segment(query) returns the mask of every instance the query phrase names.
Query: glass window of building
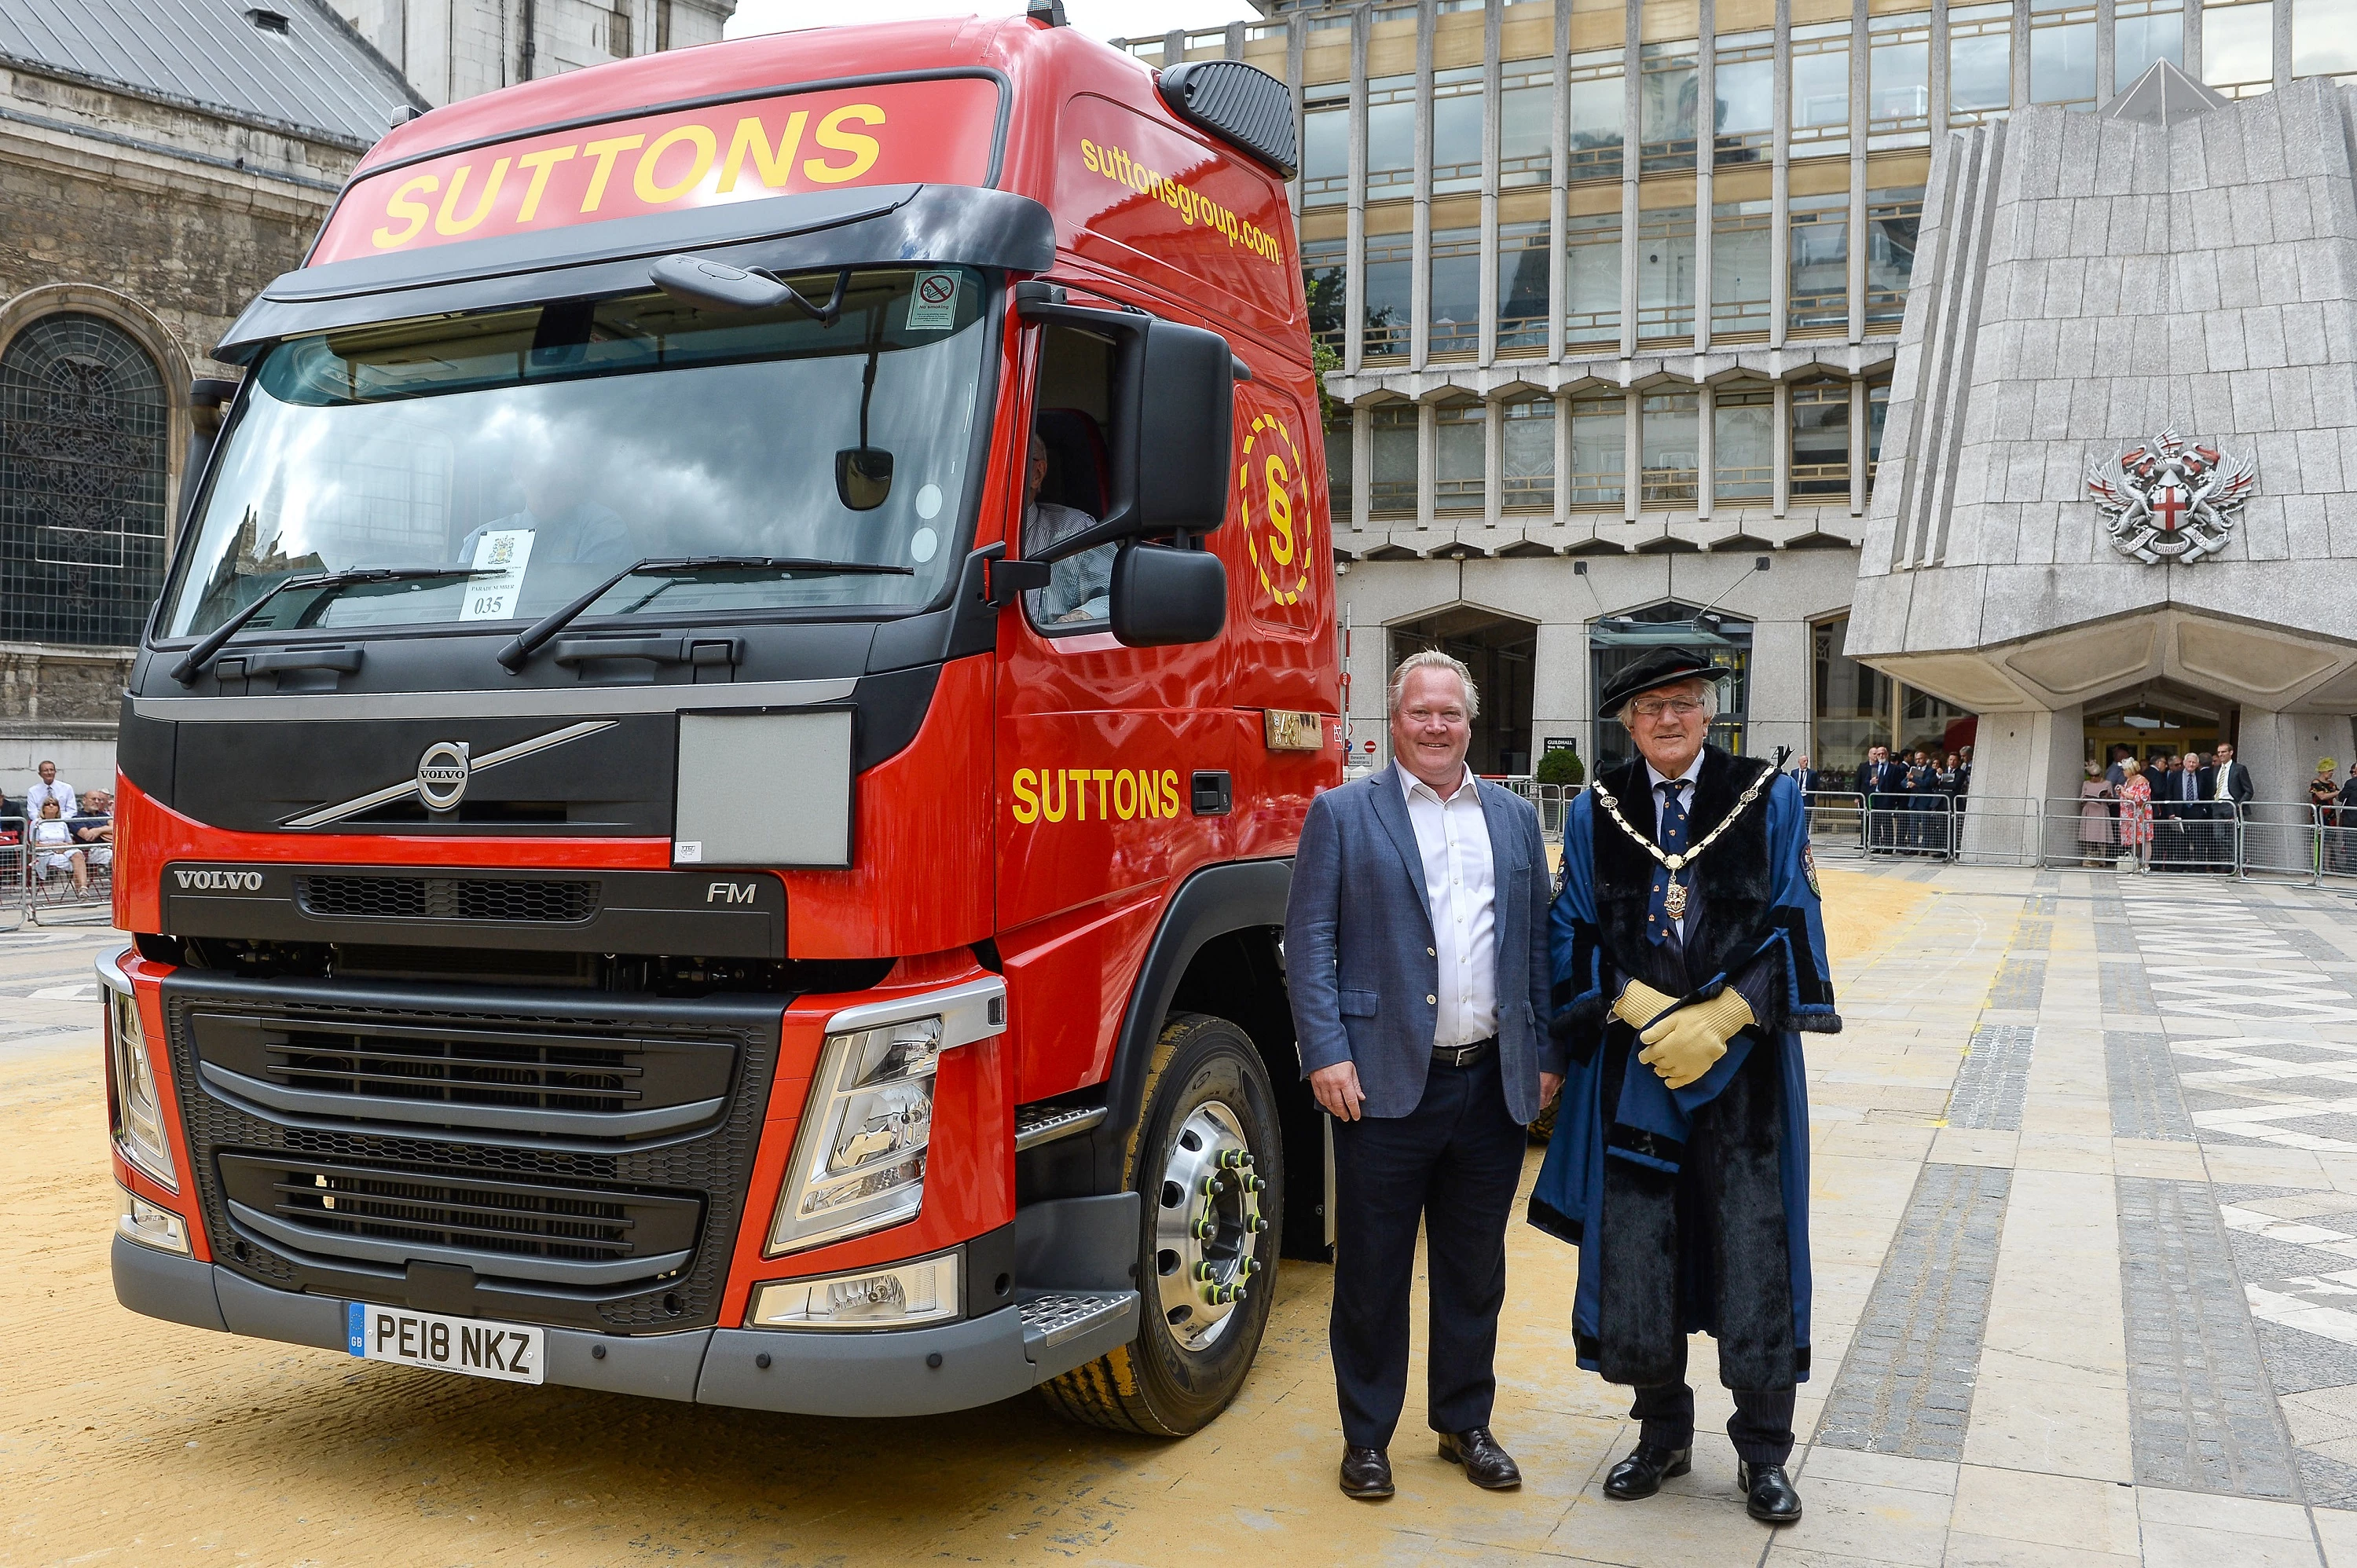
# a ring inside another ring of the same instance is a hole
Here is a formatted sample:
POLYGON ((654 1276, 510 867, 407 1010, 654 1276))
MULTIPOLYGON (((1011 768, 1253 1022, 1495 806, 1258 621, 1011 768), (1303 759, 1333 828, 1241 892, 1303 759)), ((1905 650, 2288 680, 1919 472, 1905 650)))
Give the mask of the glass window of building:
POLYGON ((2157 60, 2165 59, 2182 69, 2183 13, 2179 0, 2117 0, 2115 35, 2115 91, 2126 90, 2157 60))
POLYGON ((1640 225, 1633 252, 1638 285, 1638 331, 1641 343, 1690 340, 1694 333, 1695 228, 1690 184, 1673 181, 1673 188, 1641 192, 1641 199, 1666 198, 1684 189, 1687 199, 1678 205, 1640 211, 1640 225))
POLYGON ((1699 440, 1699 393, 1689 391, 1650 393, 1641 398, 1641 503, 1651 506, 1691 506, 1697 498, 1699 440))
POLYGON ((1509 402, 1501 405, 1502 424, 1501 505, 1506 511, 1551 512, 1555 495, 1556 403, 1553 397, 1541 395, 1509 402))
POLYGON ((1418 472, 1417 457, 1419 409, 1413 403, 1385 403, 1369 411, 1371 476, 1369 501, 1372 515, 1387 517, 1414 516, 1417 509, 1418 472))
POLYGON ((2270 90, 2273 82, 2273 0, 2260 0, 2255 4, 2204 6, 2201 18, 2203 81, 2228 96, 2246 96, 2270 90))
POLYGON ((1338 356, 1341 353, 1347 320, 1347 240, 1338 237, 1302 240, 1300 251, 1309 328, 1314 338, 1330 348, 1338 356))
POLYGON ((1887 424, 1892 382, 1886 379, 1870 382, 1867 389, 1868 413, 1867 467, 1867 491, 1870 498, 1878 468, 1879 451, 1887 424))
POLYGON ((1606 390, 1575 396, 1569 400, 1571 473, 1568 477, 1568 503, 1575 509, 1620 508, 1624 503, 1625 487, 1627 398, 1619 391, 1606 390))
POLYGON ((1301 205, 1305 208, 1344 204, 1347 200, 1350 155, 1347 89, 1319 86, 1308 89, 1304 113, 1300 173, 1301 205))
POLYGON ((1869 22, 1867 129, 1869 151, 1929 145, 1931 20, 1929 11, 1871 16, 1869 22))
POLYGON ((1772 211, 1770 199, 1717 202, 1713 207, 1711 330, 1714 340, 1765 341, 1770 326, 1772 211))
POLYGON ((1431 234, 1428 289, 1428 353, 1435 360, 1473 359, 1480 346, 1480 232, 1478 228, 1437 230, 1431 234))
POLYGON ((1714 390, 1714 497, 1719 504, 1764 504, 1772 498, 1776 444, 1773 386, 1764 381, 1743 380, 1724 383, 1714 390))
POLYGON ((2347 0, 2292 0, 2292 71, 2295 76, 2326 75, 2343 76, 2357 72, 2357 9, 2347 0))
POLYGON ((1620 342, 1621 320, 1622 274, 1621 220, 1617 206, 1612 211, 1568 217, 1566 231, 1566 343, 1591 347, 1620 342))
POLYGON ((1865 322, 1867 332, 1897 332, 1901 323, 1921 222, 1923 188, 1918 185, 1867 190, 1865 322))
POLYGON ((1500 162, 1498 186, 1501 189, 1547 186, 1551 177, 1552 163, 1553 71, 1546 62, 1506 61, 1501 66, 1500 101, 1500 162))
POLYGON ((1839 192, 1815 196, 1795 196, 1790 199, 1790 281, 1788 301, 1788 329, 1797 334, 1824 336, 1847 330, 1847 283, 1848 195, 1839 192))
POLYGON ((1620 178, 1625 139, 1624 51, 1615 48, 1571 55, 1566 76, 1567 121, 1566 178, 1573 181, 1620 178))
POLYGON ((169 398, 156 363, 132 337, 112 322, 89 313, 61 313, 36 319, 11 339, 0 360, 0 536, 10 543, 0 554, 0 638, 118 647, 136 643, 161 582, 165 563, 169 398))
POLYGON ((1431 105, 1431 191, 1436 195, 1480 191, 1482 181, 1483 95, 1482 67, 1468 66, 1435 71, 1431 105))
POLYGON ((1413 313, 1413 236, 1408 232, 1366 236, 1362 353, 1369 358, 1404 358, 1410 350, 1413 313))
POLYGON ((2011 90, 2010 63, 2012 6, 2007 2, 1951 8, 1949 15, 1949 108, 1952 118, 1970 122, 2005 113, 2009 108, 2011 90))
POLYGON ((2032 103, 2060 105, 2073 109, 2093 110, 2096 100, 2096 11, 2093 5, 2069 4, 2066 0, 2033 0, 2029 46, 2029 93, 2032 103))
POLYGON ((1896 683, 1899 709, 1896 730, 1899 751, 1910 754, 1918 748, 1926 752, 1935 760, 1970 742, 1975 727, 1975 716, 1966 710, 1904 683, 1896 683))
POLYGON ((1849 64, 1850 23, 1842 20, 1792 27, 1791 149, 1793 158, 1847 154, 1850 114, 1850 83, 1849 64))
POLYGON ((1641 46, 1640 117, 1641 172, 1666 172, 1693 168, 1695 158, 1698 39, 1647 44, 1641 46))
POLYGON ((1413 194, 1415 162, 1415 76, 1400 75, 1369 80, 1365 127, 1366 200, 1371 201, 1407 198, 1413 194))
POLYGON ((1324 450, 1329 474, 1329 508, 1332 517, 1339 521, 1351 516, 1352 445, 1352 420, 1348 409, 1338 409, 1324 433, 1324 450))
POLYGON ((1469 400, 1441 403, 1436 407, 1435 474, 1435 510, 1443 514, 1478 513, 1484 508, 1486 487, 1486 406, 1479 401, 1469 400))
POLYGON ((1821 501, 1846 500, 1849 492, 1850 389, 1846 380, 1824 378, 1797 383, 1791 390, 1790 494, 1793 499, 1814 498, 1821 501))
MULTIPOLYGON (((1813 725, 1810 748, 1811 766, 1818 771, 1854 775, 1873 746, 1890 744, 1894 686, 1889 677, 1846 656, 1847 616, 1815 623, 1810 628, 1813 654, 1812 688, 1813 725)), ((1832 784, 1837 792, 1849 792, 1850 779, 1832 784)))
POLYGON ((1499 224, 1497 245, 1497 352, 1501 357, 1543 355, 1547 348, 1549 322, 1550 225, 1544 220, 1499 224))
POLYGON ((1773 31, 1720 35, 1715 40, 1714 162, 1721 166, 1766 161, 1770 156, 1773 138, 1773 31))

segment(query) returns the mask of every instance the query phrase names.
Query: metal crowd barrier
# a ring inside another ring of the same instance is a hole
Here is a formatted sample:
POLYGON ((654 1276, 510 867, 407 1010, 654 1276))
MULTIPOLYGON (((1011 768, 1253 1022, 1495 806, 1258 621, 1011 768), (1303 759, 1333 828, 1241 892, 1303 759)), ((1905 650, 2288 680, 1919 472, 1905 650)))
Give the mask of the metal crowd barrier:
POLYGON ((2042 801, 2037 798, 1998 796, 1973 793, 1957 800, 1955 860, 1958 864, 2030 866, 2042 865, 2043 837, 2042 801))
POLYGON ((28 918, 27 894, 26 818, 0 815, 0 930, 18 929, 28 918))
POLYGON ((2357 878, 2357 809, 2335 807, 2320 811, 2319 868, 2319 878, 2357 878))
POLYGON ((1813 852, 1821 859, 1861 856, 1866 853, 1867 822, 1866 797, 1851 791, 1805 791, 1803 796, 1813 852))
POLYGON ((1865 797, 1866 852, 1870 855, 1895 858, 1951 859, 1957 844, 1955 799, 1937 792, 1900 794, 1872 794, 1865 797))
POLYGON ((20 818, 0 818, 0 840, 14 832, 15 842, 0 844, 0 929, 16 929, 24 926, 102 923, 112 919, 112 844, 38 845, 30 842, 35 822, 20 818), (84 883, 77 886, 71 859, 78 853, 83 861, 84 883))

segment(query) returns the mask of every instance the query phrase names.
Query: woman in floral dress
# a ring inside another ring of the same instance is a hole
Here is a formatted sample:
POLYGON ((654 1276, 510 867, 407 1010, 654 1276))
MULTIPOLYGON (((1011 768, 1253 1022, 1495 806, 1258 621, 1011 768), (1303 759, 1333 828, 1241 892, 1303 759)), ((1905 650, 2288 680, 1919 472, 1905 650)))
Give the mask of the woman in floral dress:
POLYGON ((2120 765, 2126 776, 2117 791, 2120 803, 2119 831, 2121 843, 2132 858, 2135 870, 2147 870, 2153 836, 2153 819, 2150 785, 2135 758, 2125 758, 2120 765))

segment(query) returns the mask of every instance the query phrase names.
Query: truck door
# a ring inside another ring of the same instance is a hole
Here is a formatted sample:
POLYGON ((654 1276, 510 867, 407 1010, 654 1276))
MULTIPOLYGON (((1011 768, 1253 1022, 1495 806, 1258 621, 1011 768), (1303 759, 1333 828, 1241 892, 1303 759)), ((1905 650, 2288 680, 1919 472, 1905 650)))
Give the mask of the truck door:
MULTIPOLYGON (((1012 1015, 1019 1036, 1018 1102, 1101 1079, 1126 999, 1168 886, 1194 865, 1226 853, 1232 743, 1221 640, 1192 646, 1127 649, 1110 631, 1106 590, 1115 547, 1108 545, 1057 563, 1047 588, 1031 591, 1002 619, 997 747, 998 924, 1012 1015)), ((1104 339, 1060 323, 1029 327, 1034 370, 1024 505, 1010 554, 1028 555, 1105 515, 1114 349, 1104 339)))

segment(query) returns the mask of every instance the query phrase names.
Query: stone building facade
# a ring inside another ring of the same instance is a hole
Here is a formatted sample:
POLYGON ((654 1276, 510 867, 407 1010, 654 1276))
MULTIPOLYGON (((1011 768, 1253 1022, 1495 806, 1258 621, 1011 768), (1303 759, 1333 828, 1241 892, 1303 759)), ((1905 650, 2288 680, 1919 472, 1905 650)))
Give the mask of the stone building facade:
POLYGON ((193 382, 236 373, 207 358, 210 346, 264 283, 300 263, 350 169, 390 124, 436 102, 353 25, 409 19, 407 63, 422 83, 460 95, 503 84, 494 67, 524 71, 525 57, 468 53, 520 14, 542 18, 538 75, 611 58, 601 50, 716 38, 734 0, 642 0, 643 27, 616 22, 630 7, 560 0, 468 0, 380 7, 357 0, 281 0, 199 7, 153 0, 108 0, 79 32, 58 25, 56 8, 0 0, 0 793, 18 800, 45 757, 80 785, 111 781, 120 678, 161 578, 183 499, 181 479, 197 420, 213 417, 191 400, 193 382), (455 37, 462 48, 457 67, 436 54, 455 37))
POLYGON ((717 41, 737 0, 333 0, 336 10, 421 92, 436 106, 500 88, 617 59, 717 41))
POLYGON ((2233 739, 2264 800, 2298 801, 2319 757, 2357 755, 2357 90, 2310 80, 2233 102, 2159 66, 2152 78, 2093 116, 2037 110, 1950 140, 1933 171, 1877 499, 1859 569, 1851 651, 1982 714, 1975 789, 1997 798, 2071 797, 2099 716, 2126 711, 2138 754, 2233 739))

